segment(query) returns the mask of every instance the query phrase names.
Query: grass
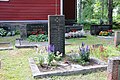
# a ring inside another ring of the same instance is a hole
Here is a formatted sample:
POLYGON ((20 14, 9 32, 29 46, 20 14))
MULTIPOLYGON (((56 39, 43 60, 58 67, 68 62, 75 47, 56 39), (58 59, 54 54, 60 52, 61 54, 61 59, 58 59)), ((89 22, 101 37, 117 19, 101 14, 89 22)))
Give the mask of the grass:
POLYGON ((114 42, 110 40, 106 40, 98 38, 95 36, 87 35, 87 38, 77 38, 67 39, 67 41, 73 44, 77 45, 81 45, 82 42, 86 43, 87 45, 98 44, 102 44, 106 45, 111 44, 114 42))
MULTIPOLYGON (((2 60, 1 59, 2 63, 2 69, 0 69, 0 80, 37 80, 33 78, 31 72, 28 61, 28 58, 37 55, 33 53, 35 53, 35 49, 17 49, 15 48, 14 50, 4 51, 0 51, 0 55, 2 60)), ((96 79, 99 75, 99 79, 97 80, 106 80, 106 76, 104 75, 107 75, 106 72, 96 72, 98 73, 93 73, 85 75, 79 75, 63 76, 55 76, 50 78, 53 80, 96 80, 96 79)), ((37 79, 40 80, 45 80, 48 78, 43 78, 45 79, 37 79)))
MULTIPOLYGON (((48 78, 38 79, 34 79, 32 76, 32 74, 29 66, 28 59, 29 58, 37 55, 35 49, 20 49, 14 48, 14 50, 12 50, 0 51, 0 56, 2 63, 2 68, 0 70, 0 80, 107 80, 107 73, 106 71, 102 72, 91 73, 83 75, 79 74, 78 75, 62 76, 55 76, 48 78)), ((99 39, 94 36, 89 36, 88 34, 87 38, 77 39, 68 39, 67 41, 75 45, 72 45, 66 46, 66 53, 67 53, 75 49, 77 51, 79 45, 83 42, 84 42, 89 45, 94 44, 102 43, 102 44, 106 45, 110 42, 105 41, 103 42, 99 39)), ((8 37, 7 39, 5 38, 0 38, 0 42, 4 41, 8 41, 13 43, 13 44, 15 43, 15 39, 19 37, 20 36, 16 36, 12 37, 8 37)))
POLYGON ((15 36, 3 37, 0 36, 0 42, 11 42, 14 46, 16 38, 19 38, 20 36, 21 35, 17 35, 15 36))

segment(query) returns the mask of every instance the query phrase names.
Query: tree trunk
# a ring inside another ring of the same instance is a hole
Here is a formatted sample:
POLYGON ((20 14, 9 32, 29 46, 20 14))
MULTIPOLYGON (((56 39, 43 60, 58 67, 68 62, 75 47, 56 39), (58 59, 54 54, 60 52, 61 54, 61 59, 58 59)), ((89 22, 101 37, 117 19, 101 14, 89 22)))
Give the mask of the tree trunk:
POLYGON ((79 14, 80 24, 82 20, 82 0, 80 0, 79 3, 79 14))
POLYGON ((112 29, 113 21, 112 17, 113 9, 113 0, 108 0, 108 16, 109 26, 110 24, 112 29))

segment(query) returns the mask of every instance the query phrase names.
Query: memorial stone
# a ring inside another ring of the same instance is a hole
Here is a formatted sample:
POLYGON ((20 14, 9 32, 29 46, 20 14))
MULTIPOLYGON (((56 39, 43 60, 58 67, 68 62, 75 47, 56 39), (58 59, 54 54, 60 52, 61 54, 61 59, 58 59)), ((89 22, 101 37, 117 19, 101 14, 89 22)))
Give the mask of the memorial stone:
POLYGON ((47 34, 48 32, 48 24, 46 23, 40 23, 34 24, 36 23, 32 24, 27 24, 26 29, 27 27, 27 36, 31 35, 34 34, 32 35, 39 34, 47 34))
POLYGON ((120 32, 118 31, 115 32, 114 41, 114 45, 117 46, 120 44, 120 32))
POLYGON ((120 80, 120 57, 112 57, 114 58, 109 58, 108 62, 108 66, 107 70, 108 74, 108 80, 120 80))
POLYGON ((65 51, 65 17, 62 15, 49 15, 48 18, 48 38, 49 46, 50 44, 55 46, 55 52, 59 51, 61 54, 62 52, 64 57, 65 51))

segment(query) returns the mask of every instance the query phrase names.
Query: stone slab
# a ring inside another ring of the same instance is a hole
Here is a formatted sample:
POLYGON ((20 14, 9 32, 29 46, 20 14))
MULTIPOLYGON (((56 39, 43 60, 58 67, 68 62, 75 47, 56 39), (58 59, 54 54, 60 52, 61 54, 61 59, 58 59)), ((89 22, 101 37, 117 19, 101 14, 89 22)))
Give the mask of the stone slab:
MULTIPOLYGON (((68 75, 79 74, 83 74, 91 72, 102 71, 108 70, 107 69, 107 64, 103 64, 103 63, 99 62, 99 59, 98 61, 97 59, 98 63, 101 63, 101 64, 93 66, 86 67, 79 65, 79 66, 74 64, 71 66, 75 67, 75 66, 78 68, 72 68, 71 70, 67 70, 59 71, 61 70, 56 71, 44 72, 40 72, 37 66, 32 58, 30 58, 29 61, 32 72, 33 77, 36 78, 41 78, 53 76, 63 76, 68 75)), ((96 60, 95 58, 93 59, 96 60)))
POLYGON ((0 42, 0 45, 4 45, 5 44, 6 45, 7 43, 8 47, 0 47, 0 51, 3 50, 12 50, 13 48, 12 44, 8 42, 0 42))
POLYGON ((105 39, 114 39, 114 36, 97 36, 98 38, 105 39))

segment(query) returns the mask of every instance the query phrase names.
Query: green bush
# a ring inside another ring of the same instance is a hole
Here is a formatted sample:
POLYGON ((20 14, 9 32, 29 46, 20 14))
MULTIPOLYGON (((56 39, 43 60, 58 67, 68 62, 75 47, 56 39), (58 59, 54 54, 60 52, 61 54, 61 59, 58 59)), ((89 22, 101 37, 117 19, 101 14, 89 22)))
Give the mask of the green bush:
POLYGON ((38 66, 43 66, 44 62, 44 56, 43 55, 39 55, 36 57, 34 57, 34 60, 37 62, 35 63, 40 65, 38 66))
POLYGON ((7 31, 2 28, 0 28, 0 36, 5 36, 6 35, 7 31))
POLYGON ((31 42, 41 42, 48 41, 48 36, 43 34, 38 34, 40 35, 30 35, 27 40, 31 42))
POLYGON ((40 42, 48 41, 48 36, 43 34, 41 34, 37 36, 37 41, 40 42))
POLYGON ((37 42, 37 36, 35 35, 30 35, 27 40, 31 42, 37 42))
POLYGON ((19 29, 18 31, 17 29, 15 32, 16 35, 19 35, 20 33, 19 29))
POLYGON ((55 60, 55 54, 53 53, 48 53, 48 65, 52 65, 53 60, 55 60))

